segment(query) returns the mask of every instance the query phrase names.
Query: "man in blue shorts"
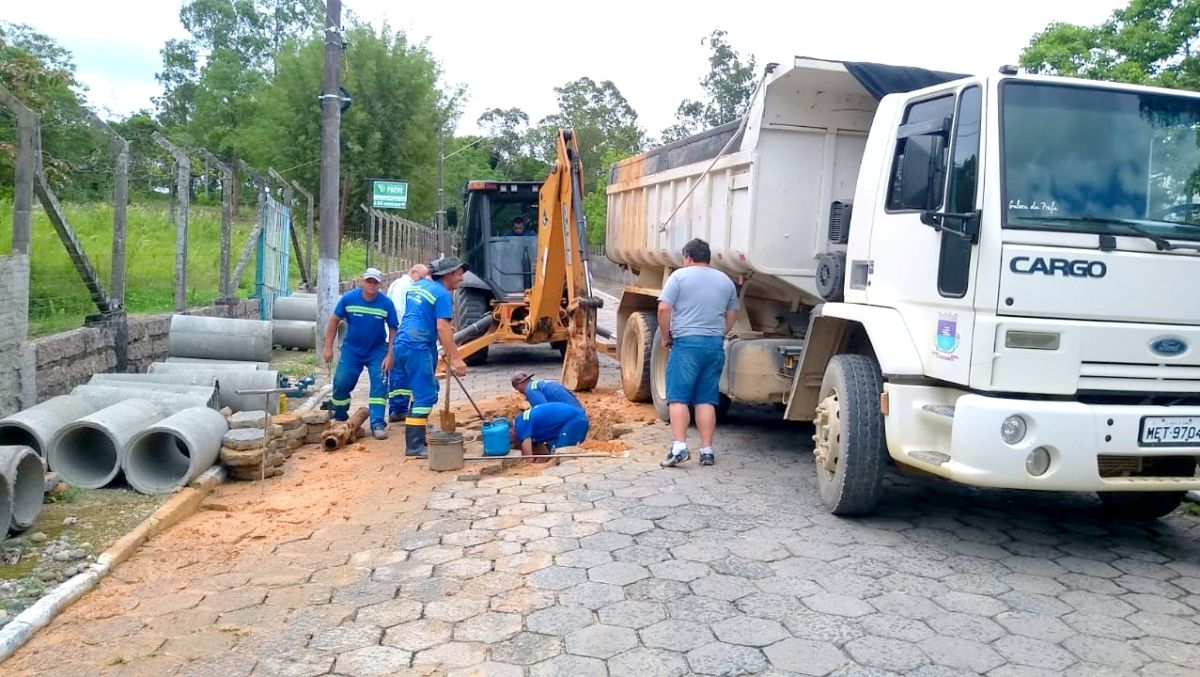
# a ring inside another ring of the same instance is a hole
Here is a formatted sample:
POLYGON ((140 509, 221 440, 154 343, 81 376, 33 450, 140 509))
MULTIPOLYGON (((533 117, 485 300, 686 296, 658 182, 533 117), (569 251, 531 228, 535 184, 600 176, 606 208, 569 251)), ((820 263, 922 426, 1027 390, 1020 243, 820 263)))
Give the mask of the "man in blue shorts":
POLYGON ((438 339, 454 373, 460 377, 465 376, 467 368, 465 362, 460 358, 454 338, 452 293, 461 282, 467 267, 456 257, 446 257, 430 264, 431 279, 421 279, 406 291, 405 310, 395 344, 391 388, 411 392, 410 407, 405 420, 406 456, 427 456, 426 429, 427 419, 438 399, 438 385, 435 375, 438 339))
POLYGON ((370 382, 369 406, 371 431, 376 439, 387 439, 386 422, 384 418, 387 392, 385 374, 392 366, 391 346, 397 330, 397 314, 393 303, 380 289, 382 274, 376 268, 368 268, 364 273, 361 285, 341 297, 326 327, 323 355, 326 364, 333 361, 335 338, 340 322, 345 320, 347 328, 341 347, 341 356, 333 381, 332 404, 334 421, 347 421, 351 395, 363 368, 367 369, 370 382))
POLYGON ((657 315, 662 344, 669 351, 666 372, 666 389, 673 443, 661 466, 673 467, 689 458, 686 439, 690 418, 689 406, 694 407, 697 427, 701 437, 700 465, 711 465, 716 461, 712 446, 716 423, 716 407, 720 398, 719 383, 725 360, 724 337, 732 329, 738 307, 737 288, 726 274, 710 266, 711 252, 708 243, 700 239, 694 239, 685 245, 682 252, 685 266, 672 272, 659 297, 657 315))
POLYGON ((523 456, 551 454, 556 448, 573 446, 583 441, 586 437, 590 424, 585 412, 580 408, 558 402, 547 402, 533 407, 514 418, 510 427, 510 439, 514 448, 520 447, 523 456))
POLYGON ((512 375, 511 380, 512 387, 524 396, 532 408, 548 402, 557 402, 570 405, 584 411, 583 406, 569 389, 557 382, 533 378, 532 374, 522 371, 517 371, 512 375))

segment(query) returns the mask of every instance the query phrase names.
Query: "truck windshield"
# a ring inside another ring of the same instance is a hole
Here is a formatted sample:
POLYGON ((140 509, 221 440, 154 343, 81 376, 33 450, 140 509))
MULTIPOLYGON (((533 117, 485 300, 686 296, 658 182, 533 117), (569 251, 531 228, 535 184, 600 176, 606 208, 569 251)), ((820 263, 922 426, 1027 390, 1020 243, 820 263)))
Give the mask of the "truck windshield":
POLYGON ((1082 86, 1010 81, 1002 84, 1002 126, 1004 225, 1010 228, 1064 230, 1078 232, 1113 232, 1112 221, 1134 223, 1137 228, 1160 238, 1200 239, 1200 98, 1111 90, 1082 86))

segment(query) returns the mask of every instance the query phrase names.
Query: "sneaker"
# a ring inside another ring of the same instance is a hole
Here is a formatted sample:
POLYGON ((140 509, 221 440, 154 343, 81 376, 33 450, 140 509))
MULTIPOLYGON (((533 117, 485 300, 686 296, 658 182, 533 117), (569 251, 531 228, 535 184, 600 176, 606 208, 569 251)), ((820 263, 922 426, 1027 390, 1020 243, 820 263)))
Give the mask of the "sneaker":
POLYGON ((389 414, 387 419, 389 423, 394 423, 404 421, 406 417, 404 414, 394 412, 389 414))
POLYGON ((715 461, 715 454, 711 452, 707 453, 701 453, 699 457, 699 464, 702 466, 709 466, 714 465, 715 461))
POLYGON ((372 429, 372 434, 376 440, 387 440, 388 434, 386 428, 381 427, 372 429))
POLYGON ((428 454, 427 447, 422 447, 418 449, 405 449, 405 457, 427 458, 428 454))
POLYGON ((674 467, 678 464, 687 461, 690 457, 688 452, 686 449, 678 453, 673 453, 669 451, 666 458, 660 462, 660 466, 666 468, 674 467))

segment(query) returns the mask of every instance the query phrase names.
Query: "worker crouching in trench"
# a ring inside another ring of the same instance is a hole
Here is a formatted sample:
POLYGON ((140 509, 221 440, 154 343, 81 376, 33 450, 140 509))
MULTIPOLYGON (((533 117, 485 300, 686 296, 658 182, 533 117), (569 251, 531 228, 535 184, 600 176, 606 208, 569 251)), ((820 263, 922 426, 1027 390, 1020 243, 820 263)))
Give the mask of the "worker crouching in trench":
POLYGON ((574 446, 584 441, 589 430, 590 422, 585 412, 580 408, 558 402, 548 402, 533 407, 514 418, 510 427, 510 442, 512 447, 520 449, 523 456, 546 456, 554 453, 556 449, 574 446))

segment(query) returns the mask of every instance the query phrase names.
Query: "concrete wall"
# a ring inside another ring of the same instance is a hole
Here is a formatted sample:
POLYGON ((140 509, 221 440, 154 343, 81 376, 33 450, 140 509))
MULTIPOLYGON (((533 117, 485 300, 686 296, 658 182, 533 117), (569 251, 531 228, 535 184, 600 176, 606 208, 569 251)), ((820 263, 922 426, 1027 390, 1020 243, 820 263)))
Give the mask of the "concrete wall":
POLYGON ((27 339, 27 323, 29 264, 28 257, 23 255, 0 256, 0 416, 8 415, 33 404, 35 396, 33 351, 27 339))
MULTIPOLYGON (((36 368, 36 400, 42 401, 56 395, 67 393, 76 386, 87 381, 93 374, 111 371, 116 368, 115 331, 112 327, 85 327, 41 338, 31 342, 36 368)), ((127 355, 129 372, 144 373, 151 362, 166 358, 171 313, 158 315, 130 318, 128 322, 129 342, 127 355)), ((243 300, 232 304, 190 309, 187 314, 245 319, 259 319, 259 302, 255 300, 243 300)))
POLYGON ((592 274, 593 279, 619 284, 635 284, 637 279, 631 272, 622 268, 602 255, 593 254, 590 258, 589 268, 592 274))

